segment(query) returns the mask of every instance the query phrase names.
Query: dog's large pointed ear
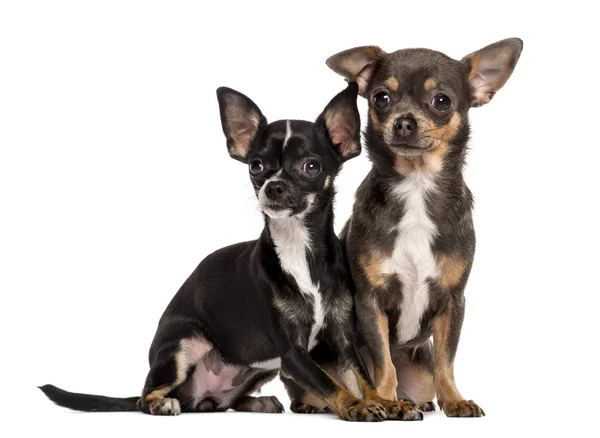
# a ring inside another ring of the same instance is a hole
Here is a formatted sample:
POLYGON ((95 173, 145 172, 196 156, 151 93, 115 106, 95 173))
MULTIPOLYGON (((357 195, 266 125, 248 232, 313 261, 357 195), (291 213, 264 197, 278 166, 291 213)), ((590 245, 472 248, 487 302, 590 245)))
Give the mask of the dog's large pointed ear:
POLYGON ((256 104, 246 96, 232 89, 225 87, 221 87, 217 89, 217 96, 219 104, 222 127, 224 133, 227 140, 227 147, 231 157, 244 162, 252 144, 260 128, 266 126, 267 121, 256 104))
POLYGON ((496 42, 464 57, 462 61, 467 64, 470 72, 470 81, 473 95, 472 106, 476 107, 486 104, 494 97, 495 93, 503 87, 511 75, 519 59, 523 46, 523 41, 518 38, 511 38, 496 42))
POLYGON ((345 90, 341 92, 333 98, 316 121, 316 125, 320 128, 325 130, 331 142, 338 153, 344 161, 359 155, 361 151, 360 127, 360 116, 357 104, 358 86, 355 82, 351 82, 345 90))
POLYGON ((328 58, 326 61, 327 66, 350 82, 357 82, 359 89, 359 94, 364 97, 370 81, 372 77, 378 62, 384 58, 387 54, 382 49, 376 46, 362 46, 343 51, 328 58))

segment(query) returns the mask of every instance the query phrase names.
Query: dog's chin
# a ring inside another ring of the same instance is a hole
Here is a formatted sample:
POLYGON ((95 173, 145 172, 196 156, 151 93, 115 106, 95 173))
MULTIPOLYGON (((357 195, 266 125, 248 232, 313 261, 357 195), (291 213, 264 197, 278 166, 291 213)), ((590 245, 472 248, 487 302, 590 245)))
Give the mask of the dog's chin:
POLYGON ((390 149, 397 155, 411 158, 420 156, 432 149, 432 145, 426 146, 427 147, 414 146, 406 144, 389 144, 390 149))
POLYGON ((278 208, 274 207, 262 206, 261 211, 267 216, 272 219, 285 218, 293 216, 292 210, 288 208, 278 208))
POLYGON ((271 204, 269 205, 261 205, 260 208, 263 213, 270 218, 274 219, 283 218, 287 218, 300 215, 306 211, 306 207, 287 207, 271 204))

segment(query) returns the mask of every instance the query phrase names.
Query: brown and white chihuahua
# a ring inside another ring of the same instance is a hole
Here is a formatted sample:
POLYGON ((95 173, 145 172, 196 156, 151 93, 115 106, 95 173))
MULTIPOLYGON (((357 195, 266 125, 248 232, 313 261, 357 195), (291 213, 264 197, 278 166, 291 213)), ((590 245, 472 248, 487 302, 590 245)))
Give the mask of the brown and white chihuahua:
POLYGON ((464 181, 462 173, 469 135, 469 109, 489 102, 510 77, 522 51, 522 40, 515 38, 498 41, 457 61, 435 50, 409 49, 388 53, 375 46, 356 47, 339 53, 327 59, 327 65, 348 80, 359 83, 359 93, 369 101, 368 120, 365 133, 366 147, 373 167, 357 191, 353 213, 342 232, 341 238, 346 248, 356 289, 356 308, 360 333, 367 351, 366 361, 371 363, 376 389, 382 397, 389 399, 408 399, 420 404, 424 410, 432 410, 435 395, 442 410, 450 417, 477 417, 485 415, 479 405, 461 396, 454 379, 454 362, 465 310, 464 291, 474 258, 475 238, 472 216, 472 195, 464 181))

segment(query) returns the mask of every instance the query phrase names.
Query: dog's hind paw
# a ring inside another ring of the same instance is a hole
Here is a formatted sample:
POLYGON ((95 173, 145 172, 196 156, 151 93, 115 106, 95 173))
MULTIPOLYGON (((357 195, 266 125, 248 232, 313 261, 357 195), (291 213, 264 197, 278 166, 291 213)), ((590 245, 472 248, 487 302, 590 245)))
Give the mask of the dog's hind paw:
POLYGON ((423 413, 419 406, 419 405, 407 400, 401 400, 397 401, 386 401, 382 404, 386 409, 388 420, 415 421, 419 421, 423 420, 423 413))
POLYGON ((433 401, 428 402, 420 403, 418 405, 422 412, 433 412, 436 410, 435 405, 433 401))
POLYGON ((178 400, 174 398, 165 398, 161 399, 155 400, 148 402, 147 406, 148 412, 153 415, 175 416, 180 414, 181 412, 180 404, 178 400))
POLYGON ((440 407, 448 417, 480 417, 485 416, 485 412, 474 402, 471 400, 465 400, 451 401, 449 402, 438 400, 438 404, 440 407))
POLYGON ((320 408, 293 400, 290 406, 290 410, 295 413, 305 414, 324 413, 331 412, 330 408, 326 406, 320 408))
POLYGON ((280 413, 284 412, 284 408, 276 396, 262 396, 260 397, 244 396, 236 400, 232 407, 236 411, 266 413, 280 413))

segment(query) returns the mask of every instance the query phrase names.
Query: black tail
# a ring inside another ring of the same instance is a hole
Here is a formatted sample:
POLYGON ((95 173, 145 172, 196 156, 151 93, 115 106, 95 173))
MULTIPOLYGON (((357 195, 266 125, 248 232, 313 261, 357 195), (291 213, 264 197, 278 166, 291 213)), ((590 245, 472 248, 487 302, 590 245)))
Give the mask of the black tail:
POLYGON ((39 387, 49 399, 58 405, 74 410, 90 412, 113 412, 134 411, 138 410, 136 404, 139 397, 119 398, 115 398, 96 395, 81 394, 68 392, 49 384, 39 387))

